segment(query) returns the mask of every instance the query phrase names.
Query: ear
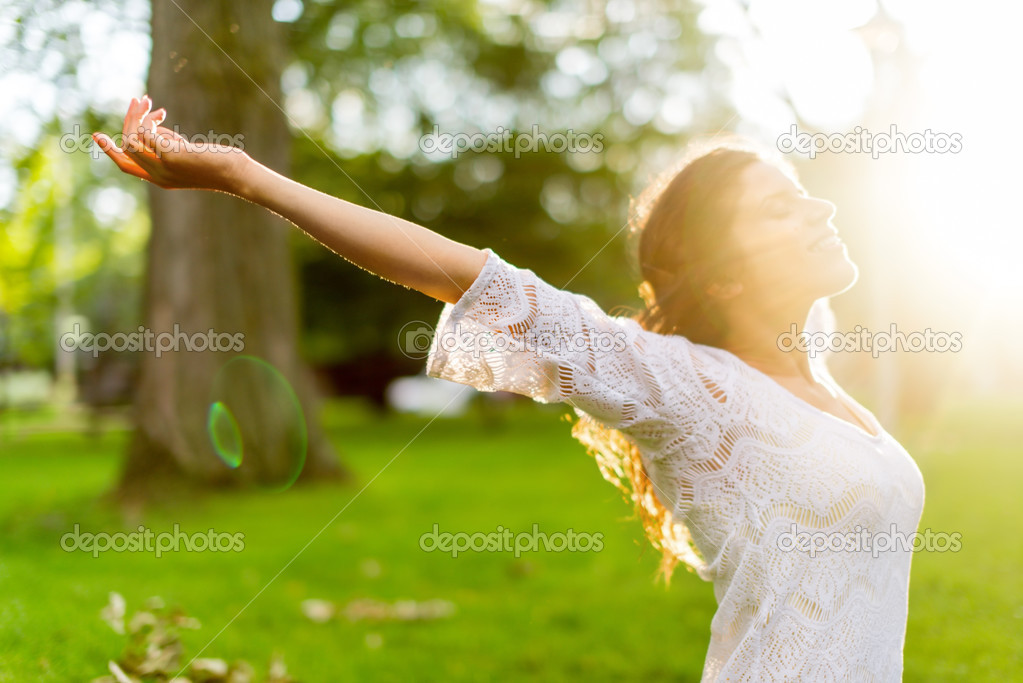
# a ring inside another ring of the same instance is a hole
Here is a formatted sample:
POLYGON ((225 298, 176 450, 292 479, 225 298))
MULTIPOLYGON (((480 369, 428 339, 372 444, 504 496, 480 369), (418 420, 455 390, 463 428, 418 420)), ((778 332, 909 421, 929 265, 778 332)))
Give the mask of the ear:
POLYGON ((722 284, 715 282, 707 288, 706 293, 711 297, 724 301, 732 299, 740 295, 743 290, 742 284, 734 280, 730 280, 722 284))

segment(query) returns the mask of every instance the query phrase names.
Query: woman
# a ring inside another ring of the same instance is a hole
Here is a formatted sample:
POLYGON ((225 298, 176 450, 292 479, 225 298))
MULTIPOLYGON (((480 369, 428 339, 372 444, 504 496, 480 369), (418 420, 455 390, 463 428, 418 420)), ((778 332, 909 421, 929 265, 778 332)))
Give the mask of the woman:
POLYGON ((493 252, 456 243, 420 226, 322 194, 274 173, 238 150, 199 148, 160 125, 166 115, 147 99, 133 100, 124 123, 124 149, 100 133, 94 139, 123 171, 164 187, 225 191, 275 211, 357 266, 446 302, 427 363, 429 374, 490 391, 514 391, 544 402, 568 402, 580 418, 572 432, 596 454, 602 473, 630 496, 654 545, 662 550, 666 577, 679 560, 714 585, 717 604, 702 681, 896 681, 901 679, 912 542, 924 504, 923 480, 914 462, 873 416, 838 387, 821 362, 779 341, 794 325, 801 330, 829 297, 849 289, 858 275, 831 223, 835 207, 808 195, 788 171, 748 151, 720 147, 690 160, 643 205, 639 250, 646 310, 635 319, 608 316, 589 298, 554 288, 530 271, 511 266, 493 252))

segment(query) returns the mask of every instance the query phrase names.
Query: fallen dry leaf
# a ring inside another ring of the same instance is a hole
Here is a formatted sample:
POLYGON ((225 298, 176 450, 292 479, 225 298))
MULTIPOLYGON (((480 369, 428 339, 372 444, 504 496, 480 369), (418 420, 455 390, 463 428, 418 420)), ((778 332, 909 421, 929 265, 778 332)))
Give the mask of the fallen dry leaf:
POLYGON ((122 635, 126 632, 124 623, 126 603, 124 598, 118 593, 110 591, 108 603, 100 612, 101 618, 117 633, 122 635))
POLYGON ((301 607, 304 615, 309 619, 317 623, 323 623, 328 621, 335 616, 336 610, 333 604, 325 600, 313 599, 308 599, 302 602, 301 607))

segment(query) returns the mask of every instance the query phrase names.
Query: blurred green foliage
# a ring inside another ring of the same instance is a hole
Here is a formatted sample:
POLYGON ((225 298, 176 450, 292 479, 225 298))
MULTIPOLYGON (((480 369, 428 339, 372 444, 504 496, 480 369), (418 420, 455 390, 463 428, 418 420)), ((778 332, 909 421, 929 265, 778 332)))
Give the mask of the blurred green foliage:
MULTIPOLYGON (((360 2, 276 3, 273 15, 287 25, 293 60, 284 73, 285 100, 278 104, 288 113, 294 134, 292 177, 323 191, 424 224, 456 240, 489 247, 514 264, 530 268, 553 284, 591 295, 604 307, 639 306, 636 274, 630 267, 626 241, 629 196, 682 147, 687 130, 715 130, 732 115, 706 58, 713 41, 696 30, 697 5, 657 2, 637 9, 584 3, 570 11, 553 4, 514 5, 509 10, 485 3, 360 2), (428 133, 530 133, 534 127, 549 136, 570 131, 599 139, 602 152, 465 153, 455 158, 427 156, 416 141, 428 133)), ((90 149, 60 154, 61 134, 120 130, 118 103, 96 78, 90 59, 103 18, 120 11, 125 18, 116 31, 144 39, 148 3, 125 0, 101 3, 13 2, 16 29, 3 44, 5 61, 17 70, 44 62, 63 96, 33 144, 9 144, 0 149, 0 160, 15 168, 16 198, 0 209, 0 323, 7 327, 5 361, 39 366, 53 362, 58 285, 66 281, 73 291, 73 309, 99 331, 133 330, 141 318, 138 306, 148 220, 142 182, 122 175, 90 149), (73 266, 65 267, 54 231, 63 216, 71 216, 67 245, 73 266)), ((296 233, 302 292, 304 352, 313 363, 336 363, 370 355, 401 355, 394 341, 399 327, 412 320, 435 321, 439 302, 407 294, 354 268, 296 233)), ((145 66, 125 63, 122 80, 145 66)))

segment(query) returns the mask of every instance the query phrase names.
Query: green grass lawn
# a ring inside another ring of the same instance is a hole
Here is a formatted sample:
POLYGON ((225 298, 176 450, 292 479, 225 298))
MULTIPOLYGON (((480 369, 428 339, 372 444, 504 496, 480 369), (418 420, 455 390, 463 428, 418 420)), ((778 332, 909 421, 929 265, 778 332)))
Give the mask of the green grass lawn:
MULTIPOLYGON (((669 591, 652 581, 658 561, 616 490, 601 479, 594 463, 571 437, 560 406, 516 406, 502 431, 491 431, 475 418, 436 421, 417 437, 428 420, 406 416, 379 420, 348 403, 330 405, 326 417, 331 437, 357 478, 350 486, 296 487, 281 493, 238 493, 181 501, 128 520, 96 500, 116 476, 126 434, 114 431, 100 438, 45 432, 0 441, 0 681, 79 681, 106 674, 106 660, 119 658, 125 642, 98 617, 110 590, 125 595, 130 613, 153 595, 199 619, 202 628, 184 632, 185 655, 249 660, 262 673, 272 653, 281 653, 291 674, 302 681, 698 681, 715 606, 711 585, 679 568, 669 591), (497 529, 602 533, 603 550, 589 553, 467 553, 458 557, 421 551, 418 540, 436 524, 442 531, 489 532, 497 529), (63 552, 59 539, 77 524, 85 531, 132 531, 141 523, 157 531, 244 533, 244 551, 163 554, 63 552), (457 609, 449 618, 423 622, 309 621, 300 606, 310 597, 344 604, 359 598, 451 601, 457 609)), ((921 527, 963 534, 959 553, 916 553, 913 566, 905 663, 905 681, 1014 681, 1022 669, 1023 575, 1019 490, 1023 475, 1016 405, 995 413, 980 405, 953 418, 906 424, 897 434, 923 470, 928 492, 921 527)))

